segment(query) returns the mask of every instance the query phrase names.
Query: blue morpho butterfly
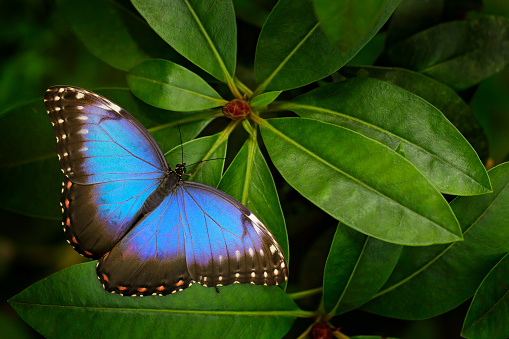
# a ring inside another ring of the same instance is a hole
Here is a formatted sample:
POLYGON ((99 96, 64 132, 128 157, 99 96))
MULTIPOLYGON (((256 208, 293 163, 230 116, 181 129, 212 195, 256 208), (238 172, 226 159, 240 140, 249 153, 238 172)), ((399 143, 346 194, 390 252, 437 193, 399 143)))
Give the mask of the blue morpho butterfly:
POLYGON ((180 180, 186 169, 184 164, 178 165, 173 172, 169 167, 162 152, 149 132, 127 112, 114 103, 99 95, 83 89, 66 86, 55 86, 47 90, 44 100, 57 140, 57 151, 64 178, 61 199, 64 230, 68 241, 80 254, 92 258, 99 258, 97 266, 98 277, 106 290, 124 295, 140 296, 147 295, 164 295, 185 289, 195 282, 210 287, 238 283, 247 283, 265 285, 278 285, 286 280, 288 272, 283 252, 273 236, 258 218, 235 199, 214 188, 200 183, 180 180))

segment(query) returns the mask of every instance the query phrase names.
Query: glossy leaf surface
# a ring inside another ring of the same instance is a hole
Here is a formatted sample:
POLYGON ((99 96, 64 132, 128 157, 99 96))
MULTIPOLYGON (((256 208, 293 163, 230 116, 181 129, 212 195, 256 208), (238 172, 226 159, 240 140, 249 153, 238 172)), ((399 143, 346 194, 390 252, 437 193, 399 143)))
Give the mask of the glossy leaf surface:
POLYGON ((196 284, 184 291, 163 297, 153 296, 143 297, 124 297, 104 291, 96 277, 95 261, 73 266, 54 274, 29 287, 9 300, 11 305, 25 321, 46 337, 96 337, 139 338, 154 337, 177 338, 187 337, 236 338, 240 335, 247 338, 272 337, 281 337, 287 332, 297 316, 303 313, 287 296, 280 287, 273 287, 242 285, 232 285, 219 288, 220 294, 213 288, 205 288, 196 284))
POLYGON ((405 69, 392 67, 345 67, 340 70, 342 75, 349 77, 368 77, 375 78, 389 82, 417 95, 424 99, 440 110, 451 123, 455 126, 474 148, 478 154, 481 160, 486 161, 489 155, 488 141, 483 129, 479 122, 475 116, 472 108, 459 96, 457 92, 450 87, 434 79, 420 73, 405 69))
POLYGON ((227 103, 207 82, 194 73, 179 65, 166 60, 158 59, 152 59, 139 64, 130 71, 127 76, 127 81, 131 90, 137 97, 153 106, 164 109, 176 111, 196 111, 215 107, 223 105, 227 103))
POLYGON ((271 103, 278 97, 281 92, 282 91, 274 91, 272 92, 268 92, 260 94, 255 97, 250 101, 250 105, 253 107, 258 107, 265 106, 271 103))
POLYGON ((323 289, 323 303, 328 314, 337 315, 357 308, 369 300, 383 285, 391 273, 398 260, 402 246, 381 241, 358 232, 340 223, 337 228, 330 250, 325 267, 323 289))
POLYGON ((260 121, 263 138, 272 161, 288 183, 304 196, 330 215, 356 230, 379 239, 399 244, 420 245, 451 242, 461 240, 461 232, 457 221, 444 198, 428 180, 410 163, 391 149, 362 135, 344 128, 315 120, 299 118, 281 118, 268 121, 260 121))
POLYGON ((407 39, 393 45, 386 50, 392 65, 408 68, 419 71, 444 83, 458 90, 469 88, 504 68, 509 62, 509 19, 495 16, 484 16, 465 20, 443 23, 418 33, 407 39))
POLYGON ((321 24, 321 28, 326 34, 329 39, 334 42, 342 53, 347 53, 353 48, 367 35, 373 36, 382 26, 386 22, 401 0, 347 0, 343 1, 329 0, 314 0, 314 7, 318 18, 321 24))
POLYGON ((232 78, 235 72, 236 56, 236 35, 235 14, 231 1, 169 0, 158 1, 150 0, 132 0, 132 3, 153 29, 173 48, 189 60, 219 80, 225 82, 232 78))
POLYGON ((437 186, 442 193, 461 195, 470 195, 488 193, 491 188, 488 176, 481 161, 471 146, 451 123, 434 107, 419 97, 394 85, 374 79, 366 78, 356 78, 323 86, 297 98, 285 107, 304 117, 321 120, 351 129, 383 143, 395 150, 400 141, 404 146, 406 157, 412 163, 437 186))
POLYGON ((140 62, 153 57, 161 57, 176 61, 184 60, 179 55, 151 30, 149 26, 138 16, 134 8, 117 1, 90 0, 83 3, 71 0, 57 0, 57 5, 64 18, 75 34, 95 56, 116 68, 127 71, 140 62))
POLYGON ((314 14, 312 0, 295 1, 291 0, 280 0, 273 9, 263 27, 257 43, 255 59, 255 74, 258 85, 255 95, 266 91, 285 90, 302 86, 330 75, 346 63, 354 55, 351 53, 344 55, 331 43, 320 29, 319 23, 314 14))
POLYGON ((509 208, 509 163, 505 163, 494 168, 489 172, 493 187, 493 193, 470 197, 459 197, 450 203, 461 225, 464 241, 450 244, 418 248, 403 248, 400 259, 387 283, 363 309, 378 314, 390 317, 405 319, 423 319, 433 317, 446 312, 458 306, 472 296, 483 279, 490 270, 509 250, 509 231, 507 227, 507 212, 509 208))
POLYGON ((466 338, 505 338, 509 337, 509 322, 506 320, 509 319, 509 254, 507 254, 496 264, 483 281, 476 292, 471 304, 463 325, 462 336, 466 338))

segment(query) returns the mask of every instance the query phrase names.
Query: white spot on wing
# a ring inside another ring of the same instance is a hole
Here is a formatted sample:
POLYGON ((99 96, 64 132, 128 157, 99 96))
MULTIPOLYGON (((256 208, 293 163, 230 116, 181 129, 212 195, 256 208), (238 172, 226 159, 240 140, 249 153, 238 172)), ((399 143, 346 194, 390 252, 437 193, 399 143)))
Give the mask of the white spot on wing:
POLYGON ((273 243, 270 247, 270 250, 273 255, 276 251, 276 248, 273 243))
POLYGON ((80 92, 78 92, 75 97, 77 98, 75 99, 82 99, 86 96, 82 93, 80 92))
MULTIPOLYGON (((88 118, 89 117, 85 116, 81 115, 83 116, 78 116, 77 119, 82 120, 88 120, 88 118)), ((79 106, 77 107, 82 107, 80 106, 79 106)))
POLYGON ((237 261, 240 261, 240 254, 239 250, 236 250, 235 254, 236 256, 237 261))
POLYGON ((89 130, 84 128, 80 130, 76 133, 81 134, 88 134, 89 131, 87 131, 89 130))
POLYGON ((108 103, 110 104, 111 108, 117 112, 118 114, 121 110, 121 108, 117 105, 112 102, 108 103))
POLYGON ((254 252, 252 248, 250 246, 249 251, 249 253, 252 258, 254 256, 254 252))

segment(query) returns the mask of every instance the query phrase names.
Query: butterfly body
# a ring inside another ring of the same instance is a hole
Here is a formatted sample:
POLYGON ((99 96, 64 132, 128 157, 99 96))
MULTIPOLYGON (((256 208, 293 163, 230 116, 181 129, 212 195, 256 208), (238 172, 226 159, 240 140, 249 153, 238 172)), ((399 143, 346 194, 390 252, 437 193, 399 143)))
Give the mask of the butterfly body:
POLYGON ((264 224, 247 208, 230 196, 212 187, 196 182, 181 180, 186 168, 185 164, 179 165, 172 172, 155 141, 145 128, 130 115, 114 103, 92 92, 70 86, 56 86, 49 89, 45 96, 45 104, 57 138, 57 149, 64 178, 61 203, 63 214, 63 226, 68 242, 80 253, 91 258, 99 258, 97 268, 98 277, 106 290, 124 295, 163 295, 182 290, 196 282, 204 286, 213 287, 236 283, 278 285, 287 279, 287 266, 282 250, 264 224))

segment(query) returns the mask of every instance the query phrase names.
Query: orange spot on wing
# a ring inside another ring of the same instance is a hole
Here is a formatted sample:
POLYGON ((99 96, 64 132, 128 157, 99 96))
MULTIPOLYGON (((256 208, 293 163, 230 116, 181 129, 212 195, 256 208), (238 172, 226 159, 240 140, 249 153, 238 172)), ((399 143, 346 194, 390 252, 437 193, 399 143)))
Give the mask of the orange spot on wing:
POLYGON ((72 185, 72 182, 70 181, 68 181, 66 186, 68 190, 72 185))
POLYGON ((166 288, 162 285, 156 288, 158 291, 162 291, 166 288))
POLYGON ((66 208, 69 208, 69 199, 68 201, 66 198, 65 203, 66 208))
POLYGON ((93 254, 93 253, 86 251, 83 252, 89 256, 92 256, 93 254))
POLYGON ((73 236, 72 238, 72 242, 76 244, 77 244, 77 241, 75 237, 73 236))
POLYGON ((66 225, 69 226, 70 226, 70 218, 67 218, 66 221, 66 225))
POLYGON ((141 288, 139 288, 138 291, 142 293, 146 291, 148 289, 143 287, 141 288))
POLYGON ((118 289, 121 291, 125 291, 127 288, 128 287, 122 286, 118 286, 118 289))
POLYGON ((183 280, 179 280, 181 281, 177 282, 176 286, 178 287, 183 285, 184 283, 184 281, 183 280))
POLYGON ((104 260, 108 257, 110 252, 108 252, 104 255, 103 260, 104 260))
POLYGON ((108 282, 109 281, 108 277, 104 274, 102 274, 102 277, 104 281, 108 282))

